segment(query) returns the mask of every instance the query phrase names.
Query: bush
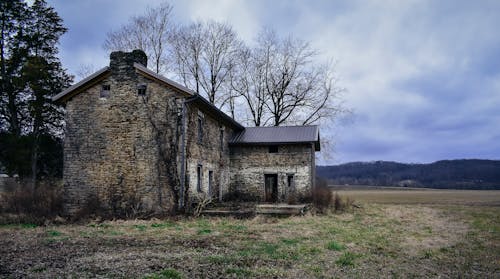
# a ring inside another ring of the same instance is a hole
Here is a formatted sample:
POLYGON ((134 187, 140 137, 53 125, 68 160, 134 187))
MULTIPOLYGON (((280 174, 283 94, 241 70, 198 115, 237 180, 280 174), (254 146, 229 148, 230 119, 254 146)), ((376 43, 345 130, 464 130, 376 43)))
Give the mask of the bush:
MULTIPOLYGON (((320 213, 326 213, 331 210, 337 212, 341 212, 346 210, 352 207, 354 201, 348 197, 344 199, 337 193, 333 194, 331 189, 329 188, 326 180, 319 178, 317 178, 315 187, 312 192, 311 196, 313 207, 320 213)), ((306 198, 302 200, 307 200, 307 196, 306 198)))
POLYGON ((40 182, 38 186, 34 188, 28 181, 19 181, 13 186, 11 185, 12 190, 4 193, 0 202, 3 206, 2 213, 7 213, 15 215, 15 220, 10 220, 8 221, 43 223, 47 219, 53 218, 61 214, 62 210, 62 186, 59 180, 46 180, 40 182))
POLYGON ((332 198, 333 198, 331 189, 329 188, 327 183, 326 180, 320 179, 319 178, 316 180, 316 184, 312 192, 313 204, 314 206, 319 212, 324 213, 331 207, 332 203, 332 198))

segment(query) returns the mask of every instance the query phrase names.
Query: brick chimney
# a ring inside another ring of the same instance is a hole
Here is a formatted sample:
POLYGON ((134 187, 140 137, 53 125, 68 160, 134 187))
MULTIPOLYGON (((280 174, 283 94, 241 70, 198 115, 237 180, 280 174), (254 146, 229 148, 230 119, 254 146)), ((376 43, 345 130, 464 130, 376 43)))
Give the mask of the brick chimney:
POLYGON ((126 79, 135 78, 136 76, 134 65, 134 63, 138 63, 146 67, 147 67, 147 57, 143 50, 136 49, 131 52, 115 51, 110 54, 110 70, 117 80, 121 80, 126 79))

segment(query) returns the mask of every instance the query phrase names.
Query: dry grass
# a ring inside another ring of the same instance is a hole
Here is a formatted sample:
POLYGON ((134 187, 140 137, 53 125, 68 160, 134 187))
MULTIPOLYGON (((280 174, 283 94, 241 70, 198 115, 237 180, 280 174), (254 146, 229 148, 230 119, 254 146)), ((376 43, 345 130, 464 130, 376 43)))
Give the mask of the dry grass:
POLYGON ((423 190, 391 189, 377 189, 373 190, 367 187, 359 190, 355 189, 350 189, 336 190, 340 195, 348 197, 360 202, 369 203, 396 204, 416 204, 439 205, 468 205, 491 206, 500 206, 500 190, 439 190, 427 189, 423 190))
POLYGON ((500 207, 486 206, 472 206, 455 203, 425 205, 415 204, 377 204, 362 202, 362 208, 340 214, 312 215, 302 217, 276 218, 256 217, 252 219, 241 220, 229 218, 204 218, 173 220, 125 221, 113 221, 80 225, 68 225, 37 227, 28 224, 0 226, 0 276, 17 278, 32 277, 52 278, 59 277, 210 278, 331 278, 368 278, 407 277, 426 278, 430 277, 453 278, 461 277, 484 278, 500 278, 500 207))

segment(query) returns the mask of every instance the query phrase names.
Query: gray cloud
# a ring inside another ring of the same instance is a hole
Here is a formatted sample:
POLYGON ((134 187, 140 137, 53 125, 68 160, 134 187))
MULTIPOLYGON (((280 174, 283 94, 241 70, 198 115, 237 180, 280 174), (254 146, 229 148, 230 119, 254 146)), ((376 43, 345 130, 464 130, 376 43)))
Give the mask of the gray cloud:
MULTIPOLYGON (((426 162, 442 159, 465 158, 485 158, 500 159, 500 41, 497 29, 500 24, 500 1, 294 1, 192 0, 173 2, 176 21, 183 22, 198 19, 212 19, 230 22, 246 41, 251 41, 262 26, 268 26, 283 34, 291 34, 312 42, 313 46, 319 49, 323 58, 336 60, 341 86, 347 88, 345 103, 355 111, 350 121, 341 121, 333 130, 323 131, 322 135, 335 141, 336 150, 334 158, 320 163, 335 163, 359 160, 395 160, 409 162, 426 162)), ((161 1, 127 1, 109 1, 49 1, 61 15, 70 29, 62 40, 61 51, 63 62, 73 73, 80 64, 92 64, 99 66, 107 65, 107 54, 101 48, 106 32, 126 22, 129 16, 142 13, 148 5, 153 6, 161 1)))

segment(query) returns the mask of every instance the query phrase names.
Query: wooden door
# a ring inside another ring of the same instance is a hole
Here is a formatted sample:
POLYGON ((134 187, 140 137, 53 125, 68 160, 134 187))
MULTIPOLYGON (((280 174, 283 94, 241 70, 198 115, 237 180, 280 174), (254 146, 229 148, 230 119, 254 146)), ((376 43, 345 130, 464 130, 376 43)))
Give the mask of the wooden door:
POLYGON ((265 174, 265 201, 268 202, 276 202, 277 200, 278 195, 277 178, 277 174, 265 174))

